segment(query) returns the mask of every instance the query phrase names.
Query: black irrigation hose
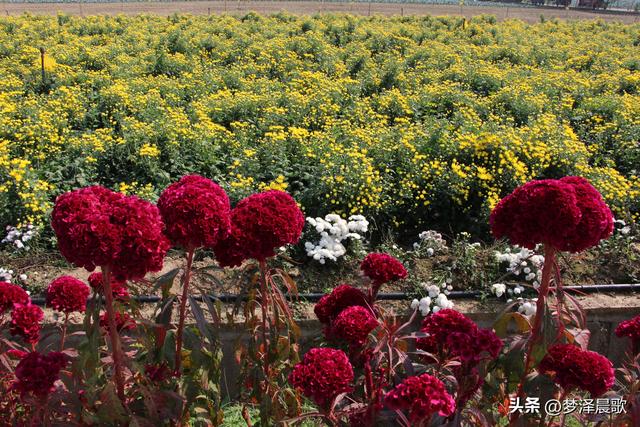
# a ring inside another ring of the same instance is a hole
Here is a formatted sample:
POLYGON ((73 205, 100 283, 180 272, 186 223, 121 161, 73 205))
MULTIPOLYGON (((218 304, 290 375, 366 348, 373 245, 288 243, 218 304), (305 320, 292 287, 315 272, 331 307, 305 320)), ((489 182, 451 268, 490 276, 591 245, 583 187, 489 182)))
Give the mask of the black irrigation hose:
MULTIPOLYGON (((611 292, 632 292, 636 291, 640 292, 640 284, 599 284, 595 285, 588 285, 566 286, 562 289, 569 291, 576 291, 584 293, 611 292)), ((309 302, 317 302, 325 293, 302 293, 296 297, 292 295, 286 295, 287 299, 292 300, 297 300, 309 302)), ((481 296, 481 291, 451 291, 448 296, 449 299, 456 299, 475 298, 481 296)), ((207 295, 212 300, 218 300, 224 303, 232 303, 238 301, 245 301, 246 297, 230 294, 224 294, 220 295, 207 295)), ((409 295, 402 292, 395 292, 391 293, 380 293, 377 297, 378 300, 396 301, 409 299, 409 295)), ((162 299, 157 296, 142 295, 133 297, 134 301, 141 304, 156 303, 162 299)), ((45 298, 33 298, 32 303, 36 305, 45 306, 45 298)), ((197 296, 193 298, 198 301, 202 301, 203 296, 197 296)))

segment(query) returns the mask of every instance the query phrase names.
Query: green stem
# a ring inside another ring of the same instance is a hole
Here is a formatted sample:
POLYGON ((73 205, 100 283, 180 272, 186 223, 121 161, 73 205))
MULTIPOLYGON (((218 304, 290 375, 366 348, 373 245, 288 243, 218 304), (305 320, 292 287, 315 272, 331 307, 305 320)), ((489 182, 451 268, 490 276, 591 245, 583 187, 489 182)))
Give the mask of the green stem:
POLYGON ((186 313, 186 304, 188 296, 188 289, 190 281, 193 260, 195 248, 189 248, 187 251, 187 263, 183 279, 183 289, 179 317, 179 322, 176 339, 175 366, 175 373, 179 374, 181 370, 182 358, 183 335, 186 313))

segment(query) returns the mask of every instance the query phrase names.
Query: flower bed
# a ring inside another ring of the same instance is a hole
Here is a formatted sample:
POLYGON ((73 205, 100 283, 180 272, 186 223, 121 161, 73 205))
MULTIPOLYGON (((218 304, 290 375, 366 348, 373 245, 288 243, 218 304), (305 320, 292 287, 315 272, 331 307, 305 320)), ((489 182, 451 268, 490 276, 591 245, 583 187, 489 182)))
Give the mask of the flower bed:
POLYGON ((48 223, 47 213, 57 195, 80 186, 99 184, 154 201, 162 189, 185 174, 195 172, 216 179, 234 202, 264 188, 288 190, 310 216, 363 214, 383 232, 389 228, 411 237, 426 229, 467 231, 487 237, 487 214, 499 199, 527 180, 576 174, 588 177, 602 193, 618 218, 629 221, 639 210, 638 152, 639 78, 637 26, 598 22, 551 22, 529 25, 517 21, 497 22, 489 16, 469 19, 421 17, 372 18, 343 16, 294 17, 283 14, 271 17, 248 16, 175 17, 1 17, 0 31, 0 227, 48 223))
MULTIPOLYGON (((571 414, 519 410, 519 403, 541 395, 585 402, 605 396, 625 411, 610 415, 617 426, 638 423, 640 316, 627 319, 616 327, 615 334, 630 344, 622 365, 616 371, 607 357, 587 349, 590 337, 586 315, 578 299, 564 289, 558 258, 565 251, 580 252, 611 237, 615 219, 599 192, 583 177, 528 182, 500 201, 489 218, 493 234, 545 254, 538 257, 540 274, 528 272, 535 297, 527 307, 518 300, 508 303, 491 327, 480 327, 470 318, 454 309, 446 297, 450 287, 426 287, 431 296, 416 301, 408 321, 378 301, 379 289, 410 276, 403 263, 389 253, 373 252, 362 259, 359 283, 337 285, 314 305, 314 312, 322 326, 322 340, 301 353, 301 331, 287 298, 298 293, 295 282, 276 260, 289 262, 282 248, 299 243, 305 220, 299 206, 289 194, 274 189, 251 195, 231 206, 225 192, 210 179, 189 174, 164 190, 157 205, 94 185, 59 195, 50 217, 60 250, 65 259, 94 273, 87 284, 70 276, 57 277, 47 288, 47 304, 63 316, 59 334, 41 334, 44 313, 18 284, 0 283, 2 335, 0 345, 3 423, 62 424, 222 425, 224 419, 222 386, 229 379, 223 372, 225 322, 238 322, 237 346, 233 353, 239 365, 238 386, 243 419, 250 420, 253 407, 262 426, 313 419, 328 425, 370 426, 390 416, 402 426, 444 425, 463 422, 491 425, 507 420, 509 424, 558 422, 563 426, 569 417, 597 423, 598 413, 571 414), (201 293, 196 276, 217 282, 215 271, 234 267, 244 299, 230 308, 204 297, 202 306, 194 298, 201 293), (141 311, 126 288, 133 281, 158 290, 162 296, 152 313, 141 311), (147 273, 160 270, 170 246, 184 252, 184 268, 170 271, 149 282, 147 273), (198 267, 192 261, 205 247, 213 250, 217 263, 198 267), (68 331, 69 314, 83 315, 82 328, 68 331), (195 323, 187 323, 187 308, 195 323), (424 302, 433 297, 436 305, 424 302)), ((443 245, 434 233, 425 236, 443 245)))

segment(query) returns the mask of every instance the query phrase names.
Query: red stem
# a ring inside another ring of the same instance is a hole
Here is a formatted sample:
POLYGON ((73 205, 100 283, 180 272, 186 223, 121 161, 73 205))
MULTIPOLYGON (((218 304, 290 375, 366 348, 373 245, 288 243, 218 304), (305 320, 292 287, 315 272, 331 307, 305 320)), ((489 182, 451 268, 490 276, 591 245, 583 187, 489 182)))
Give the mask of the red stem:
POLYGON ((565 331, 565 327, 564 323, 562 319, 563 315, 564 301, 564 293, 563 286, 560 274, 560 270, 557 263, 557 259, 554 259, 555 279, 555 290, 557 305, 557 316, 558 332, 556 337, 556 341, 560 340, 565 331))
MULTIPOLYGON (((541 283, 538 292, 538 297, 536 307, 536 311, 534 323, 528 343, 525 359, 525 366, 522 376, 518 385, 517 398, 521 399, 524 395, 524 384, 532 363, 532 354, 534 346, 538 342, 540 335, 542 326, 542 322, 545 310, 546 298, 548 295, 552 270, 555 264, 555 257, 556 249, 550 245, 544 244, 544 254, 545 258, 543 268, 541 283)), ((520 413, 517 411, 512 414, 509 425, 513 425, 519 417, 520 413)))
POLYGON ((183 335, 186 313, 186 303, 188 295, 188 291, 191 275, 192 265, 195 249, 190 247, 187 251, 187 263, 183 279, 183 289, 179 317, 179 322, 176 339, 175 366, 175 373, 179 374, 181 370, 183 335))
POLYGON ((106 309, 109 328, 109 333, 111 344, 113 363, 114 361, 114 378, 117 394, 124 405, 125 403, 124 379, 123 370, 123 358, 119 335, 117 329, 113 304, 114 298, 111 283, 111 273, 109 267, 102 265, 102 275, 106 309))
POLYGON ((262 331, 261 329, 262 339, 262 344, 263 352, 262 356, 263 368, 263 372, 265 380, 264 392, 266 396, 269 391, 269 378, 270 372, 268 358, 268 347, 267 328, 268 306, 268 295, 266 279, 267 270, 265 260, 259 260, 260 278, 261 309, 262 331))
MULTIPOLYGON (((565 420, 566 414, 563 410, 560 416, 560 427, 564 427, 565 425, 565 420)), ((567 391, 563 389, 562 390, 562 391, 559 401, 562 402, 564 401, 567 395, 567 391)))
POLYGON ((60 352, 62 352, 63 351, 65 347, 64 346, 66 335, 68 324, 68 313, 65 313, 65 317, 64 322, 61 333, 60 352))

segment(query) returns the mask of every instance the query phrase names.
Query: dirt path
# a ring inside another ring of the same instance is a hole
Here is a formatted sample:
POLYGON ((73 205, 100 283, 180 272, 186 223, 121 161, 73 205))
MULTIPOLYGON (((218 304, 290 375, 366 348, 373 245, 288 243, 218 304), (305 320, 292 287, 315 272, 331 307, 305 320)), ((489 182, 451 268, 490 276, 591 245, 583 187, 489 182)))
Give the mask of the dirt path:
POLYGON ((499 19, 516 18, 528 22, 538 22, 543 15, 546 19, 558 18, 563 19, 601 19, 605 21, 618 21, 627 23, 640 22, 640 16, 629 14, 595 13, 590 11, 583 11, 545 8, 503 7, 487 6, 469 6, 447 5, 395 3, 358 3, 346 2, 338 3, 319 1, 257 1, 223 0, 221 1, 183 1, 169 2, 111 3, 0 3, 0 13, 7 15, 17 15, 27 12, 35 14, 55 14, 59 12, 76 15, 133 14, 145 13, 163 15, 170 15, 176 13, 186 13, 195 15, 228 13, 233 14, 254 11, 264 14, 269 14, 284 11, 295 14, 308 14, 337 12, 364 15, 463 15, 467 17, 483 14, 495 15, 499 19))

